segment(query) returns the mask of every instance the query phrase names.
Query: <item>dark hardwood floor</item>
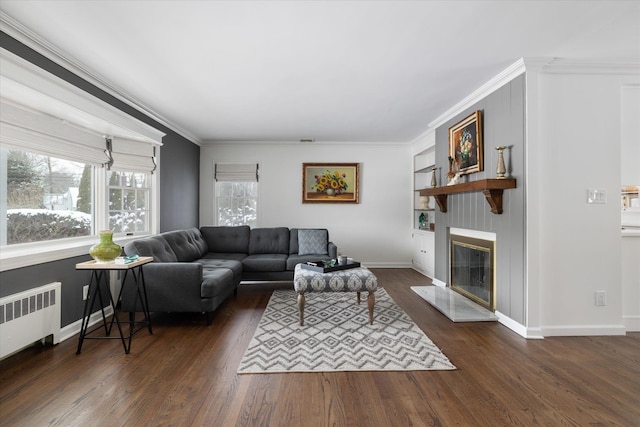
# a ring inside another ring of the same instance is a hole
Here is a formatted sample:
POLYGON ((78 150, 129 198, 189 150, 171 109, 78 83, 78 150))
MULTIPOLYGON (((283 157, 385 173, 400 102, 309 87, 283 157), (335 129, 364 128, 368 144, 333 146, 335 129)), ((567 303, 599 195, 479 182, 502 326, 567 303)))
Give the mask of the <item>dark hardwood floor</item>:
POLYGON ((640 426, 640 333, 630 333, 623 337, 570 337, 526 340, 498 323, 452 323, 410 290, 410 286, 429 284, 429 279, 409 269, 373 269, 380 283, 459 369, 452 371, 307 373, 236 375, 237 366, 274 288, 291 287, 291 283, 242 285, 238 294, 218 309, 209 328, 202 315, 154 315, 154 336, 143 331, 134 337, 131 354, 125 356, 120 341, 86 341, 81 355, 75 355, 77 339, 69 339, 53 347, 33 347, 0 362, 0 426, 15 426, 299 426, 640 426))

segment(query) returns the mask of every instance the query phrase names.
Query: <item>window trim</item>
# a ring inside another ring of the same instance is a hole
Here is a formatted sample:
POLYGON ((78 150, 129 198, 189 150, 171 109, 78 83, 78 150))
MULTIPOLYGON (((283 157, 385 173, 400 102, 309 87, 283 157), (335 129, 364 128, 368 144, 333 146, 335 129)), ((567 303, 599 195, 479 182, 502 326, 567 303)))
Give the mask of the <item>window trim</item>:
MULTIPOLYGON (((0 252, 0 272, 84 255, 88 256, 90 247, 99 242, 97 235, 99 231, 108 228, 108 208, 106 170, 100 167, 95 175, 95 188, 94 199, 101 202, 95 204, 101 209, 96 209, 94 220, 96 230, 95 235, 26 243, 4 246, 0 252)), ((149 232, 136 232, 119 233, 114 236, 114 242, 123 246, 128 242, 147 235, 157 234, 159 229, 159 172, 150 175, 150 207, 149 232)))

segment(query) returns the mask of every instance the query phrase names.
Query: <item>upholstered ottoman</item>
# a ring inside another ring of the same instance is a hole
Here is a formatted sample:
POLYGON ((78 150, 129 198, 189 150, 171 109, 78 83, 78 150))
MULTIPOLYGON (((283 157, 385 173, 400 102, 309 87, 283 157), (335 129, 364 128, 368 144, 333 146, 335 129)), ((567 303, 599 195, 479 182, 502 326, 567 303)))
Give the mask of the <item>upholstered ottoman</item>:
POLYGON ((353 268, 324 273, 318 272, 303 268, 301 263, 295 266, 294 275, 294 288, 298 295, 297 300, 299 312, 300 325, 304 327, 304 322, 305 292, 357 292, 357 303, 360 304, 360 292, 368 291, 369 324, 373 324, 373 314, 375 303, 375 291, 377 288, 377 279, 375 275, 365 267, 353 268))

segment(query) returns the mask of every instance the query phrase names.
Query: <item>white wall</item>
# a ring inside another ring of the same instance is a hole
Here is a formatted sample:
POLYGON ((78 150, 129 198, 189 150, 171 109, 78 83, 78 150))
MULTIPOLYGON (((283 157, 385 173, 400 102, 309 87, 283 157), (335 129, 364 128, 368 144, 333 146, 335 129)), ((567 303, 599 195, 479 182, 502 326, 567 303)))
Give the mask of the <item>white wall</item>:
POLYGON ((214 185, 213 174, 213 162, 258 162, 260 166, 259 227, 285 226, 290 227, 323 227, 329 230, 330 239, 347 255, 372 267, 411 267, 412 176, 412 159, 408 145, 323 144, 319 143, 305 144, 262 144, 204 144, 201 149, 200 216, 201 225, 214 225, 213 204, 214 185), (360 204, 302 204, 302 166, 303 162, 337 162, 360 163, 360 204))
POLYGON ((530 299, 539 301, 539 307, 528 307, 539 311, 532 316, 538 324, 528 325, 541 328, 543 336, 565 335, 625 334, 622 319, 622 284, 621 269, 622 261, 620 219, 621 154, 621 87, 638 77, 562 71, 558 73, 542 72, 537 82, 539 86, 533 93, 529 92, 534 86, 528 87, 528 96, 537 96, 537 111, 528 115, 529 125, 537 128, 528 134, 536 136, 528 141, 531 151, 527 204, 535 204, 528 212, 528 221, 534 224, 529 230, 535 231, 528 235, 528 256, 532 258, 535 271, 529 271, 528 291, 530 299), (587 192, 589 188, 607 190, 609 201, 605 204, 587 204, 587 192), (606 291, 608 304, 603 307, 594 306, 595 291, 606 291))

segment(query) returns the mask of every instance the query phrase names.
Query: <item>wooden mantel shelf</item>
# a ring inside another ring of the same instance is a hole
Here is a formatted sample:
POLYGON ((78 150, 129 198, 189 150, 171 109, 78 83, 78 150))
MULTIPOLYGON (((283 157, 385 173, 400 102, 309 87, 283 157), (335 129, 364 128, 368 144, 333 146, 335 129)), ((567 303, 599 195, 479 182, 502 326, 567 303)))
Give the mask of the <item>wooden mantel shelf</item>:
POLYGON ((447 212, 447 198, 449 194, 468 192, 483 192, 490 207, 492 213, 497 214, 502 214, 502 198, 504 189, 509 189, 516 188, 516 179, 485 179, 447 186, 437 187, 420 190, 420 196, 433 196, 436 200, 441 212, 447 212))

